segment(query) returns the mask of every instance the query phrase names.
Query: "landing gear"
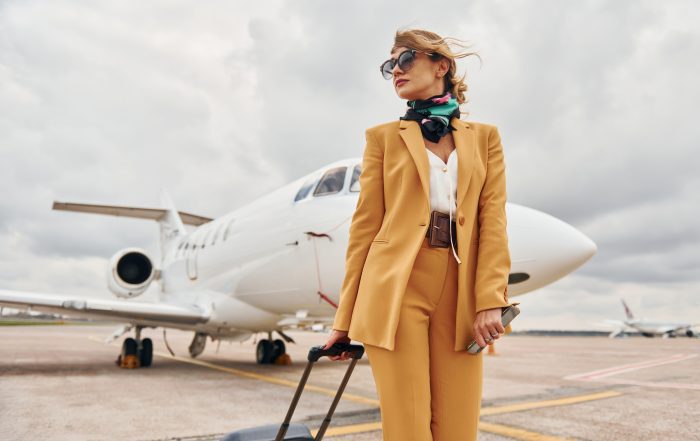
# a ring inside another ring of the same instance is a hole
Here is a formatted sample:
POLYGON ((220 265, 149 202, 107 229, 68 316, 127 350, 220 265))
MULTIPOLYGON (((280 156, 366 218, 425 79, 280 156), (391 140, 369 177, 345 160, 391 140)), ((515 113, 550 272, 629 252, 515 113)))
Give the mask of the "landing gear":
POLYGON ((146 338, 141 341, 141 349, 139 354, 140 364, 141 367, 150 367, 152 363, 153 355, 153 344, 151 338, 146 338))
MULTIPOLYGON (((279 360, 283 360, 287 358, 286 351, 286 346, 284 340, 280 339, 271 340, 271 338, 263 339, 258 342, 256 350, 256 360, 258 364, 268 364, 275 363, 279 360)), ((271 333, 269 333, 269 337, 271 337, 271 333)))
POLYGON ((121 351, 116 361, 116 363, 119 367, 131 369, 141 367, 147 367, 151 366, 153 357, 153 344, 150 338, 141 339, 141 327, 136 327, 136 338, 126 338, 123 342, 121 351))
POLYGON ((258 364, 268 364, 273 362, 274 358, 275 352, 273 344, 269 339, 263 339, 258 342, 256 350, 256 360, 258 364))
POLYGON ((204 351, 206 345, 206 341, 208 334, 197 332, 195 335, 189 347, 189 353, 192 358, 196 358, 199 355, 204 351))

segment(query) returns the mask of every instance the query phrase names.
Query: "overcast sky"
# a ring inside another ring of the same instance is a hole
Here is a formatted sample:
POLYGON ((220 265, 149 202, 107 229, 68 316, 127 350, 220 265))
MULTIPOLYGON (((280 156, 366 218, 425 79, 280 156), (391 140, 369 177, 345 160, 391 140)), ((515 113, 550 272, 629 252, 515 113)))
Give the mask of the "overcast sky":
POLYGON ((525 313, 513 323, 514 329, 550 328, 591 329, 593 321, 622 318, 621 296, 640 317, 700 323, 700 172, 698 105, 700 101, 700 6, 694 1, 408 1, 395 2, 263 1, 0 1, 0 288, 108 297, 105 280, 109 256, 125 246, 140 246, 158 255, 156 222, 51 211, 53 200, 157 207, 159 187, 167 188, 178 209, 215 218, 336 159, 363 155, 365 128, 400 117, 406 108, 377 68, 388 56, 397 27, 420 27, 471 42, 483 61, 470 57, 457 63, 469 82, 467 119, 498 125, 506 155, 508 200, 549 213, 580 229, 598 244, 598 254, 577 271, 550 286, 519 298, 525 313))

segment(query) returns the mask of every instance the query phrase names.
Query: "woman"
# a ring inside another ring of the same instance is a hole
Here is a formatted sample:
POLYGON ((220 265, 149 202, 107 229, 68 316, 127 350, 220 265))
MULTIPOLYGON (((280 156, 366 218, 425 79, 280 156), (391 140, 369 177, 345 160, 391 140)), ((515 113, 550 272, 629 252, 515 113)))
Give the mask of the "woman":
MULTIPOLYGON (((511 330, 500 323, 501 308, 508 306, 507 283, 510 268, 505 211, 506 191, 503 152, 497 129, 491 125, 460 120, 459 104, 465 102, 466 83, 456 76, 456 59, 473 53, 454 53, 441 36, 424 30, 397 31, 390 59, 380 66, 385 79, 392 79, 397 96, 409 101, 406 115, 395 121, 368 128, 360 178, 360 194, 350 228, 345 275, 332 332, 324 348, 353 339, 363 342, 372 370, 380 402, 383 437, 385 441, 437 441, 476 440, 482 390, 482 354, 470 354, 465 349, 474 338, 482 348, 511 330)), ((347 352, 331 359, 346 360, 347 352)))

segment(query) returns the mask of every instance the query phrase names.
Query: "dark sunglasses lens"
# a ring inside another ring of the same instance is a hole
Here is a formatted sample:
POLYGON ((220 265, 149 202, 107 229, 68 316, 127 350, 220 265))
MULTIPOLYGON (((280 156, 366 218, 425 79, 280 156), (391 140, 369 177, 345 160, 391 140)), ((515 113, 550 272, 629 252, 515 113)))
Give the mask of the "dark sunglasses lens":
POLYGON ((399 56, 398 61, 399 68, 404 72, 409 70, 412 66, 415 59, 415 54, 411 51, 405 51, 399 56))
POLYGON ((382 74, 385 79, 391 79, 393 75, 392 71, 393 69, 393 65, 392 60, 387 60, 382 64, 381 69, 382 74))

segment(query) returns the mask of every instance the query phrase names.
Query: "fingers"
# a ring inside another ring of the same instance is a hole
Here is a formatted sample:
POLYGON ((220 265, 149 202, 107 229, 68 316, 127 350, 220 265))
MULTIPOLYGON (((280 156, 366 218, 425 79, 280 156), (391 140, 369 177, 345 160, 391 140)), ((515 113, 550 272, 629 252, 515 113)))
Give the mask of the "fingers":
POLYGON ((329 356, 330 359, 335 361, 339 361, 346 360, 350 358, 350 356, 349 352, 345 351, 339 355, 333 356, 329 356))
POLYGON ((495 340, 501 337, 506 332, 501 322, 500 313, 495 310, 492 314, 489 310, 484 314, 480 314, 474 326, 474 338, 478 345, 483 348, 494 343, 495 340))

